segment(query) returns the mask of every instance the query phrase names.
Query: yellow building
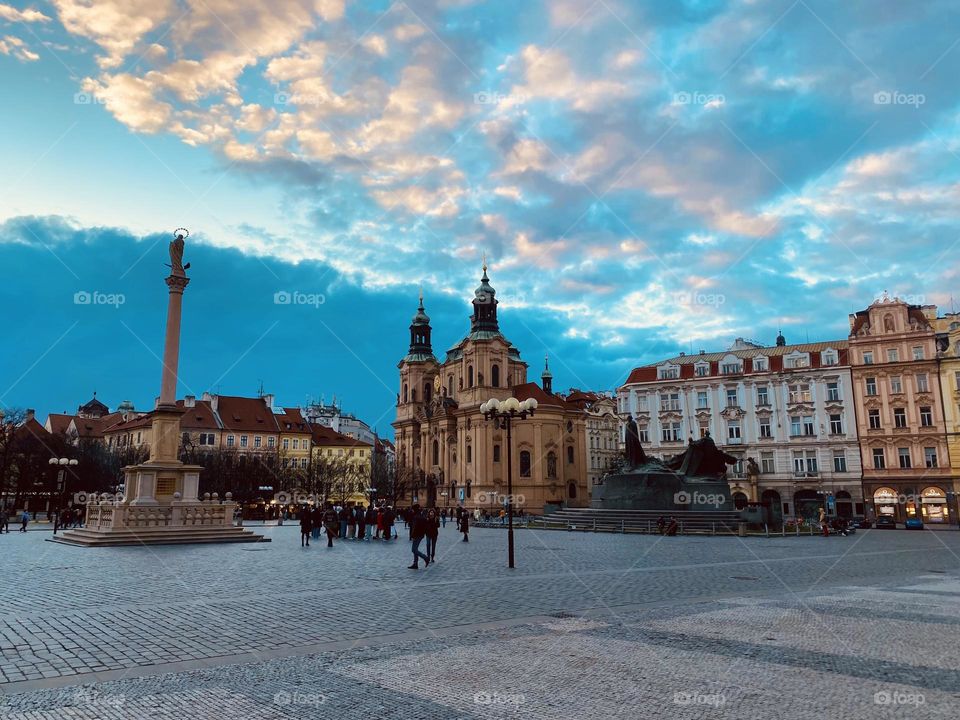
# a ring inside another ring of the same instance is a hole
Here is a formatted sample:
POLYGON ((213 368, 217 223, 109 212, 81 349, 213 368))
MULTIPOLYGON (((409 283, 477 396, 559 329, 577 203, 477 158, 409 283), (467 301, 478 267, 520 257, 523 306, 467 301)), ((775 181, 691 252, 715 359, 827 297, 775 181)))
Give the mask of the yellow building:
POLYGON ((934 325, 937 335, 940 363, 940 389, 942 394, 949 461, 951 469, 955 476, 955 484, 960 485, 956 478, 960 473, 960 313, 952 313, 936 319, 934 325))
POLYGON ((276 413, 275 417, 280 430, 278 454, 281 469, 288 468, 306 473, 309 467, 311 455, 312 437, 311 427, 303 416, 299 408, 283 408, 281 412, 276 413))
POLYGON ((312 471, 317 482, 319 493, 337 504, 358 505, 365 506, 369 504, 368 490, 370 486, 373 448, 371 444, 348 436, 322 425, 311 426, 313 445, 313 460, 312 471))

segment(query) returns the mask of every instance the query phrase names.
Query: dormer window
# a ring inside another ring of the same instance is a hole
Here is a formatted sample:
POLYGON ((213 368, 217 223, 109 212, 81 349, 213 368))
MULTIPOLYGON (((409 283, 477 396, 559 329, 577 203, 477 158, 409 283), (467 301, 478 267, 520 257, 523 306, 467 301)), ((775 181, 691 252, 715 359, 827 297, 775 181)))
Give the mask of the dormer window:
POLYGON ((729 362, 721 365, 721 373, 729 375, 730 374, 738 374, 742 372, 742 367, 739 363, 729 362))
POLYGON ((788 356, 785 360, 785 366, 790 369, 805 368, 810 367, 809 356, 805 354, 799 354, 801 355, 788 356))
POLYGON ((833 350, 827 350, 822 353, 821 358, 821 364, 824 366, 833 366, 838 364, 838 357, 837 353, 833 350))
POLYGON ((658 375, 659 379, 670 379, 672 380, 679 379, 680 375, 680 371, 679 367, 667 365, 659 368, 659 373, 658 375))
POLYGON ((767 371, 769 368, 768 363, 768 359, 765 357, 756 357, 753 362, 753 366, 755 371, 767 371))
POLYGON ((706 377, 709 373, 709 364, 704 363, 702 364, 697 364, 695 367, 695 376, 700 377, 706 377))

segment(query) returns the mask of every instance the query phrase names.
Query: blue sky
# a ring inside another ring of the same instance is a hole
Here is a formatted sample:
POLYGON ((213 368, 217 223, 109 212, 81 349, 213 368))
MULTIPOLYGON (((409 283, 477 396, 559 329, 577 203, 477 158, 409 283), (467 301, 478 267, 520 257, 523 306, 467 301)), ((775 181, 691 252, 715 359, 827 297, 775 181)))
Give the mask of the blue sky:
POLYGON ((181 392, 254 393, 260 381, 288 405, 323 393, 387 431, 418 285, 423 283, 440 353, 462 336, 483 252, 502 300, 503 327, 537 374, 547 351, 559 385, 613 389, 632 367, 681 350, 725 348, 738 335, 770 343, 780 325, 791 342, 846 336, 848 316, 884 291, 948 308, 955 292, 960 170, 957 71, 960 64, 960 7, 949 1, 790 1, 430 0, 347 2, 343 0, 59 0, 23 3, 0 0, 0 69, 7 102, 0 148, 5 170, 0 197, 0 299, 8 312, 0 372, 0 403, 48 412, 74 408, 95 389, 111 407, 127 397, 146 408, 157 391, 163 312, 165 246, 174 227, 187 226, 193 279, 187 293, 181 392), (277 291, 325 296, 322 304, 292 307, 272 302, 277 291), (123 305, 77 305, 78 291, 124 297, 123 305))

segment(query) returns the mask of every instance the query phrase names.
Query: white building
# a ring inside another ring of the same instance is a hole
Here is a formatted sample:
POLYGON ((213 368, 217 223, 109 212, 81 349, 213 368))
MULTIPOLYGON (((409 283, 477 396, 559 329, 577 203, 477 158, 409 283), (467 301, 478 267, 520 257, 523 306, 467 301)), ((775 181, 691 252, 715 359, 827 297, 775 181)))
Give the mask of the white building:
POLYGON ((765 347, 739 339, 727 352, 681 356, 635 369, 617 393, 621 418, 632 415, 637 421, 642 443, 648 453, 662 458, 680 453, 690 438, 703 437, 708 431, 720 448, 741 459, 728 474, 738 506, 759 501, 769 508, 770 517, 816 516, 818 507, 835 504, 836 512, 843 516, 863 515, 862 472, 846 340, 787 346, 781 334, 775 347, 765 347))
POLYGON ((617 400, 610 392, 594 392, 571 389, 565 398, 568 402, 576 404, 587 413, 584 455, 588 460, 587 468, 588 488, 591 493, 593 487, 599 483, 603 476, 620 455, 621 449, 620 421, 617 412, 617 400))

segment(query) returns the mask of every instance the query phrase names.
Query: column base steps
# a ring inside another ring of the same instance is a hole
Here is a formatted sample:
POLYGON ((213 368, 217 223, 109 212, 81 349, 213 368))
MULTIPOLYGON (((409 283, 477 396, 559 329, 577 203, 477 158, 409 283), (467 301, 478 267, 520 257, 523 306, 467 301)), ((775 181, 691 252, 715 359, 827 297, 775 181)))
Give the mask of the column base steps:
POLYGON ((532 519, 528 526, 549 529, 568 529, 572 530, 606 532, 658 533, 656 525, 658 519, 663 516, 668 522, 671 517, 676 518, 679 526, 678 532, 683 534, 696 533, 737 534, 742 521, 740 511, 694 511, 622 510, 579 508, 570 508, 532 519))
POLYGON ((157 527, 123 528, 106 531, 81 528, 66 530, 46 540, 48 541, 83 547, 196 544, 271 542, 270 538, 257 534, 246 528, 234 526, 185 526, 183 527, 157 527))

